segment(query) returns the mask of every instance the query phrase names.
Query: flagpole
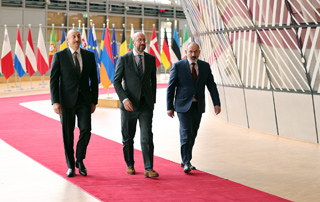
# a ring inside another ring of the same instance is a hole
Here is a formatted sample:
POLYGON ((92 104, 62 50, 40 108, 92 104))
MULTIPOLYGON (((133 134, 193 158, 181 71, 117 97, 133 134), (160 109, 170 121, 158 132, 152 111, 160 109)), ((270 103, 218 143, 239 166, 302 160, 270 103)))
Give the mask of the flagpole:
POLYGON ((34 87, 32 85, 32 77, 30 77, 30 87, 27 88, 30 89, 34 89, 34 87))
POLYGON ((73 29, 75 29, 75 25, 76 24, 72 23, 73 29))
POLYGON ((14 70, 15 72, 15 85, 14 85, 10 87, 14 88, 18 87, 17 82, 17 74, 16 70, 14 70))
POLYGON ((9 79, 7 79, 7 89, 3 90, 6 91, 8 91, 6 92, 12 91, 9 87, 9 79))
MULTIPOLYGON (((108 85, 107 92, 107 99, 111 98, 109 96, 109 87, 108 85)), ((111 20, 107 19, 107 28, 105 29, 109 29, 109 21, 111 20)), ((105 43, 105 42, 104 41, 104 43, 105 43)))
POLYGON ((16 90, 23 90, 25 89, 21 87, 21 77, 19 77, 19 88, 16 90))

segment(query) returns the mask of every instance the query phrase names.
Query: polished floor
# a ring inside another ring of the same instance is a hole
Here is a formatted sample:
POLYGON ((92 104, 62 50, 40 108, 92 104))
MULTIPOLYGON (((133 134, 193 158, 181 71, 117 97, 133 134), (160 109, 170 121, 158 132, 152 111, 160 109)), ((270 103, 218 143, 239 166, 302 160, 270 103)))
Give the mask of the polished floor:
MULTIPOLYGON (((192 162, 198 169, 242 184, 272 194, 294 201, 309 202, 320 201, 320 152, 319 145, 280 137, 247 129, 230 124, 207 112, 204 114, 194 149, 192 162)), ((99 201, 73 184, 13 148, 0 139, 0 201, 50 201, 54 202, 93 201, 99 201)), ((172 119, 166 115, 165 94, 166 89, 159 89, 157 93, 157 101, 154 113, 153 127, 155 150, 155 155, 180 163, 178 117, 172 119)), ((121 143, 120 126, 120 114, 118 109, 98 108, 93 117, 93 133, 121 143)), ((44 93, 49 93, 48 83, 44 88, 39 88, 39 81, 33 81, 34 89, 28 89, 30 82, 22 82, 21 86, 25 90, 19 90, 10 83, 10 92, 5 91, 7 83, 0 83, 0 97, 6 97, 44 93)), ((52 110, 49 100, 36 102, 25 103, 22 105, 52 118, 58 119, 52 110)), ((158 75, 158 82, 167 82, 168 75, 158 75)), ((135 148, 140 149, 139 141, 135 142, 135 148)), ((139 130, 136 138, 139 138, 139 130)), ((157 165, 155 161, 155 170, 157 165)))

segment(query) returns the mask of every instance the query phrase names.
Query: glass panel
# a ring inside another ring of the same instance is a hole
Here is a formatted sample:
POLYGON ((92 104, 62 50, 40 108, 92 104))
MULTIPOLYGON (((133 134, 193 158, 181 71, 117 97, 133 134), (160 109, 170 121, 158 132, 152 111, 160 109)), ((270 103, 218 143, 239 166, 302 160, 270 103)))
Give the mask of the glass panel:
POLYGON ((106 15, 89 15, 89 20, 90 24, 92 19, 92 23, 96 24, 95 25, 96 30, 98 28, 103 28, 103 24, 106 24, 106 15))
POLYGON ((153 29, 153 24, 155 24, 155 29, 157 32, 158 28, 158 19, 153 19, 145 18, 144 21, 144 29, 145 31, 149 30, 152 31, 153 29))
POLYGON ((272 84, 276 89, 283 90, 304 91, 310 91, 306 76, 305 69, 301 60, 300 52, 295 32, 291 29, 283 29, 279 30, 278 29, 274 30, 266 30, 258 31, 259 36, 261 41, 262 50, 264 54, 266 63, 268 69, 269 77, 272 82, 272 84))
POLYGON ((320 23, 320 12, 319 14, 320 2, 318 1, 312 1, 310 2, 309 0, 305 1, 297 0, 292 0, 287 2, 289 3, 289 4, 293 13, 293 16, 296 22, 301 23, 306 23, 306 24, 310 23, 314 23, 318 24, 319 21, 320 23))
POLYGON ((131 24, 133 24, 134 30, 134 32, 142 31, 141 30, 142 19, 140 18, 131 17, 127 17, 126 20, 127 20, 126 24, 126 28, 127 30, 131 30, 131 24))
POLYGON ((108 16, 109 22, 109 27, 112 28, 112 24, 115 24, 115 28, 118 29, 123 29, 124 17, 120 16, 108 16))
POLYGON ((53 24, 56 26, 61 26, 62 24, 66 25, 66 18, 67 14, 63 12, 48 12, 47 15, 47 26, 51 26, 53 24))
POLYGON ((304 54, 306 63, 305 65, 311 81, 311 87, 314 92, 320 93, 320 70, 319 72, 320 66, 320 41, 319 39, 320 27, 314 28, 308 27, 310 28, 303 28, 302 31, 300 39, 302 44, 302 53, 304 54))
POLYGON ((69 22, 68 26, 71 28, 73 25, 73 23, 75 27, 78 27, 79 25, 79 20, 82 22, 80 22, 81 24, 81 28, 83 23, 85 27, 89 26, 87 24, 87 14, 77 13, 69 13, 69 22))

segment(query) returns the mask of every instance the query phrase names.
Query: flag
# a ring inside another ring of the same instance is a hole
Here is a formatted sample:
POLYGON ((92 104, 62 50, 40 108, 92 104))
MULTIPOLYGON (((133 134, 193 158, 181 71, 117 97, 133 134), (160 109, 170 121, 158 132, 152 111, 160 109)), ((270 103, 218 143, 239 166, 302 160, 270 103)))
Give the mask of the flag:
MULTIPOLYGON (((79 25, 78 30, 81 36, 81 39, 80 48, 83 48, 83 45, 81 31, 81 25, 79 22, 79 25)), ((83 32, 85 32, 84 29, 84 25, 83 28, 83 32)))
POLYGON ((9 36, 8 34, 6 24, 5 26, 4 38, 3 43, 1 57, 0 69, 1 71, 4 75, 7 80, 14 72, 14 69, 12 55, 10 41, 9 36))
MULTIPOLYGON (((88 39, 88 50, 94 53, 95 57, 96 64, 97 68, 97 73, 99 70, 100 62, 98 61, 100 61, 97 50, 94 44, 93 32, 92 27, 90 27, 88 39)), ((97 75, 98 79, 98 83, 100 83, 100 79, 99 75, 97 75)))
POLYGON ((38 70, 41 76, 43 76, 49 69, 48 59, 46 50, 44 40, 41 29, 41 25, 39 28, 38 40, 37 45, 37 64, 38 70))
POLYGON ((29 26, 28 39, 27 37, 26 48, 25 57, 26 65, 26 69, 31 77, 37 70, 37 62, 34 50, 32 37, 31 33, 31 29, 29 26))
POLYGON ((128 51, 129 51, 133 50, 134 46, 133 45, 133 39, 134 31, 133 24, 131 24, 131 35, 129 47, 128 51))
POLYGON ((100 78, 100 62, 101 64, 100 60, 99 51, 97 43, 97 39, 94 25, 93 23, 92 28, 93 40, 94 44, 93 42, 95 49, 95 58, 97 65, 97 75, 99 85, 101 83, 100 78))
POLYGON ((113 27, 113 32, 111 44, 112 53, 114 65, 114 69, 115 69, 118 58, 117 44, 115 32, 115 27, 113 27))
POLYGON ((105 24, 103 24, 104 28, 103 27, 103 32, 101 41, 100 50, 100 67, 101 65, 103 51, 104 41, 105 30, 106 28, 105 29, 105 24))
POLYGON ((181 60, 181 56, 180 49, 179 40, 177 32, 177 31, 176 27, 175 29, 172 42, 172 46, 170 50, 170 52, 171 62, 174 63, 179 62, 177 61, 181 60))
POLYGON ((104 38, 103 55, 101 63, 100 75, 102 86, 103 84, 104 89, 107 89, 113 82, 115 70, 114 72, 114 64, 111 47, 110 42, 109 31, 107 27, 105 33, 104 38))
POLYGON ((52 26, 52 30, 50 42, 49 53, 49 70, 51 67, 51 63, 54 53, 57 52, 56 40, 55 37, 54 26, 52 26))
POLYGON ((165 32, 163 42, 161 57, 161 61, 163 65, 166 70, 170 67, 171 63, 170 60, 171 62, 170 56, 168 43, 166 29, 164 30, 165 32))
POLYGON ((125 30, 125 26, 123 26, 123 30, 122 39, 121 43, 120 48, 119 56, 121 56, 127 53, 128 52, 127 49, 126 35, 124 34, 126 33, 125 30))
POLYGON ((191 42, 191 38, 188 37, 187 27, 185 27, 185 31, 184 40, 182 45, 181 54, 181 58, 184 59, 187 57, 186 50, 187 52, 187 45, 191 42))
POLYGON ((65 34, 64 27, 62 27, 62 34, 61 41, 60 50, 62 50, 66 48, 67 48, 67 46, 65 34))
POLYGON ((155 31, 155 27, 153 27, 153 31, 150 43, 149 53, 154 56, 155 56, 156 60, 156 67, 159 67, 161 64, 160 60, 161 56, 160 55, 159 48, 157 40, 157 37, 155 31))
MULTIPOLYGON (((89 48, 87 47, 88 45, 86 35, 85 29, 83 24, 83 27, 81 37, 81 46, 80 47, 84 49, 85 49, 89 48)), ((81 32, 80 31, 80 27, 79 30, 80 34, 81 32)))
POLYGON ((26 71, 25 58, 23 51, 22 41, 21 39, 20 30, 18 26, 17 31, 17 35, 15 47, 14 67, 16 70, 20 78, 24 75, 26 71))
MULTIPOLYGON (((97 43, 97 39, 95 30, 94 23, 92 26, 92 30, 94 45, 98 55, 98 58, 100 61, 99 50, 97 43)), ((100 65, 100 62, 99 63, 100 65)))

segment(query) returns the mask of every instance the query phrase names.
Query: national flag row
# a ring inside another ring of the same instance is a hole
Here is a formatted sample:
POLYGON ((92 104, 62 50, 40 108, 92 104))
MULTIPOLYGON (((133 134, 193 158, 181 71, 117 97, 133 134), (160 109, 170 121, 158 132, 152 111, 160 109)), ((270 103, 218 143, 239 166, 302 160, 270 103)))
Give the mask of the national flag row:
MULTIPOLYGON (((15 50, 15 56, 13 61, 9 37, 6 25, 5 26, 5 30, 1 57, 0 70, 7 80, 14 72, 15 68, 20 78, 28 71, 30 77, 38 70, 41 76, 42 76, 50 69, 53 56, 57 50, 56 39, 54 29, 54 25, 52 25, 52 31, 50 39, 49 56, 48 58, 43 37, 40 24, 37 47, 37 56, 35 53, 33 45, 30 24, 29 27, 28 36, 26 44, 26 49, 24 55, 19 26, 18 24, 15 50)), ((81 48, 91 51, 95 54, 95 59, 97 64, 97 68, 99 83, 101 82, 104 88, 107 89, 113 82, 116 64, 118 57, 132 50, 133 48, 132 38, 134 33, 133 24, 131 27, 131 34, 129 48, 127 45, 125 33, 125 25, 123 25, 123 31, 119 54, 118 55, 117 44, 114 25, 113 30, 112 38, 110 41, 109 30, 104 27, 101 41, 100 52, 98 49, 97 40, 94 25, 90 27, 88 41, 87 40, 84 25, 82 31, 79 26, 78 30, 81 34, 81 48)), ((177 29, 175 29, 172 41, 171 50, 169 47, 166 29, 164 34, 163 45, 161 55, 160 53, 154 26, 150 43, 149 53, 155 56, 156 60, 156 66, 158 67, 162 64, 166 70, 174 63, 186 57, 185 49, 188 43, 191 42, 191 38, 188 37, 187 28, 185 28, 185 33, 181 52, 178 38, 177 29)), ((62 50, 67 47, 65 31, 62 25, 62 32, 60 50, 62 50)), ((144 33, 144 29, 140 31, 144 33)))

